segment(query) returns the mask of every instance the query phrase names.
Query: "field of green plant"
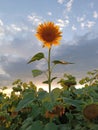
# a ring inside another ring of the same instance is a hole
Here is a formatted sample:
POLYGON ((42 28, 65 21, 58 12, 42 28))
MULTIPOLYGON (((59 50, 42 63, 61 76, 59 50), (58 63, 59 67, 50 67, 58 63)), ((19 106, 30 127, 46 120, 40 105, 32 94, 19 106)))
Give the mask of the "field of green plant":
POLYGON ((98 70, 93 70, 95 71, 89 72, 86 74, 88 75, 79 82, 84 85, 84 87, 80 89, 76 89, 75 87, 76 83, 76 80, 74 76, 68 74, 64 74, 64 76, 59 82, 62 88, 56 88, 48 92, 40 88, 37 92, 37 88, 31 81, 28 83, 23 82, 19 79, 13 83, 13 89, 10 96, 7 96, 7 95, 3 93, 4 88, 2 88, 2 92, 0 92, 0 130, 98 130, 98 70))

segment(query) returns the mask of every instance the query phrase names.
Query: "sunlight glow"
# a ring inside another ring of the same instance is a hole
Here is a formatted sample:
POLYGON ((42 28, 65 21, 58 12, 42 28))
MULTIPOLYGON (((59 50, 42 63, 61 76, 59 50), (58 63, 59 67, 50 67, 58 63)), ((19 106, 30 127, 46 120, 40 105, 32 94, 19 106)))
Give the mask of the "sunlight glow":
POLYGON ((12 88, 8 88, 4 90, 3 89, 3 93, 7 94, 7 96, 11 96, 10 95, 12 91, 12 88))

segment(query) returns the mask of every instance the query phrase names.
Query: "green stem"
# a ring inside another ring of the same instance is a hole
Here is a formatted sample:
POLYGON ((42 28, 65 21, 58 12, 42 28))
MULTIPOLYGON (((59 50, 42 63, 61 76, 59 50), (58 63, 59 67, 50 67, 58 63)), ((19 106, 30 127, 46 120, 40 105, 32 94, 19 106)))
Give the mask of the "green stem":
POLYGON ((51 68, 50 66, 51 62, 51 57, 50 56, 51 52, 51 48, 49 48, 48 57, 48 79, 49 91, 50 94, 51 90, 51 68))

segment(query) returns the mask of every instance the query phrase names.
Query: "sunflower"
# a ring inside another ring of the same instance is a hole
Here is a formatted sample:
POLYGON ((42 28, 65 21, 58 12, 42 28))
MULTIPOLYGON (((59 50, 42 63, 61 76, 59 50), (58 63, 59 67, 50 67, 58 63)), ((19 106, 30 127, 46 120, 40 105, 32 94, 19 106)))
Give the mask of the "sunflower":
POLYGON ((50 119, 61 116, 64 114, 65 110, 66 109, 62 106, 55 106, 52 111, 46 111, 45 116, 46 118, 50 118, 50 119))
POLYGON ((98 116, 98 105, 96 104, 92 104, 88 105, 84 108, 83 113, 83 114, 85 117, 86 118, 89 120, 96 119, 98 116))
POLYGON ((52 45, 58 45, 62 37, 61 35, 62 33, 60 30, 59 26, 56 25, 52 22, 44 22, 44 23, 39 25, 37 29, 36 36, 39 40, 43 42, 43 47, 46 47, 51 48, 52 45))

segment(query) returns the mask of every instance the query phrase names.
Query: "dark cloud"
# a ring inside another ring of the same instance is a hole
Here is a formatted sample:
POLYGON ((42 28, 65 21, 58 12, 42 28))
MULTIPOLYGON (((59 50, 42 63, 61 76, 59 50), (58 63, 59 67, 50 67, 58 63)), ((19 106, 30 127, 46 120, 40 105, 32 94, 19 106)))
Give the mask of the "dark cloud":
POLYGON ((76 42, 75 46, 74 44, 64 44, 64 43, 60 45, 60 47, 55 51, 57 52, 54 57, 56 59, 58 59, 63 60, 75 63, 76 64, 70 65, 65 66, 67 67, 62 67, 56 70, 58 70, 64 72, 64 70, 68 72, 72 72, 73 74, 77 75, 78 78, 82 77, 87 71, 90 71, 96 68, 97 70, 98 66, 98 59, 97 61, 98 55, 98 37, 94 38, 89 37, 92 35, 89 34, 88 36, 86 33, 86 35, 79 37, 78 37, 72 41, 70 42, 76 42))
POLYGON ((17 79, 21 79, 26 80, 31 79, 32 76, 31 71, 34 67, 36 65, 34 64, 28 65, 27 63, 29 59, 27 60, 23 58, 15 57, 11 56, 11 55, 7 56, 2 56, 1 59, 1 66, 5 73, 4 74, 0 74, 0 80, 1 84, 5 84, 4 81, 5 79, 5 82, 12 82, 17 79), (13 59, 14 58, 14 61, 13 59))
MULTIPOLYGON (((97 61, 98 55, 98 37, 92 38, 90 37, 90 33, 88 36, 86 33, 86 35, 79 37, 75 37, 72 41, 68 42, 63 41, 61 42, 63 43, 58 46, 53 48, 52 53, 52 60, 55 59, 57 59, 75 63, 76 64, 65 65, 67 66, 61 65, 57 65, 57 66, 54 71, 54 75, 58 74, 59 78, 62 74, 66 73, 70 73, 74 75, 79 79, 80 79, 85 75, 87 71, 90 71, 98 68, 98 59, 97 61)), ((33 80, 36 82, 43 79, 43 76, 34 79, 32 76, 31 70, 36 68, 41 69, 46 67, 46 62, 42 61, 39 61, 32 64, 26 64, 35 53, 36 51, 41 49, 42 51, 42 48, 36 44, 35 44, 31 47, 29 47, 27 45, 27 41, 20 39, 17 38, 16 40, 15 38, 12 44, 12 48, 16 48, 17 55, 13 55, 13 53, 8 55, 2 54, 0 57, 0 65, 4 71, 5 73, 5 75, 0 75, 1 78, 0 79, 1 84, 5 82, 12 82, 17 79, 29 80, 33 80), (26 56, 23 57, 22 55, 21 57, 22 53, 26 56), (36 49, 35 51, 33 50, 36 49), (19 51, 18 49, 19 47, 19 51)), ((47 50, 45 47, 43 50, 44 51, 46 56, 47 56, 47 50)), ((30 45, 30 46, 31 46, 31 42, 30 45)))

